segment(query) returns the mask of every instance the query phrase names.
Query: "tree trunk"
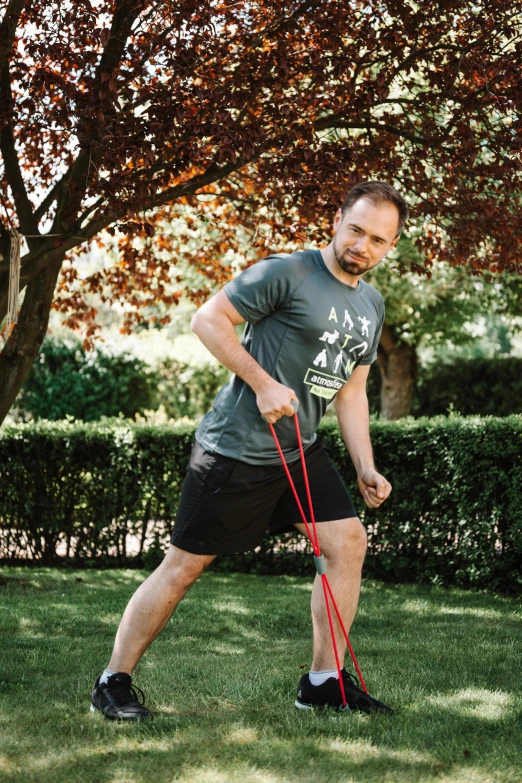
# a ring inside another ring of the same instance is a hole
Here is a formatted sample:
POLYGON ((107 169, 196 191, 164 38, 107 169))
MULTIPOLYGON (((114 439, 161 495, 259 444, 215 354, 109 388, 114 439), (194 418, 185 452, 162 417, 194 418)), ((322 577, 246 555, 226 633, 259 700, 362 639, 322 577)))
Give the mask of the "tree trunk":
POLYGON ((397 340, 389 326, 384 324, 378 351, 377 361, 381 375, 381 416, 386 419, 393 420, 409 415, 414 384, 417 373, 417 360, 416 347, 397 340))
POLYGON ((17 322, 5 346, 0 354, 0 424, 2 423, 14 402, 40 349, 47 330, 49 315, 56 283, 62 264, 63 258, 47 267, 34 277, 27 285, 24 299, 17 322))

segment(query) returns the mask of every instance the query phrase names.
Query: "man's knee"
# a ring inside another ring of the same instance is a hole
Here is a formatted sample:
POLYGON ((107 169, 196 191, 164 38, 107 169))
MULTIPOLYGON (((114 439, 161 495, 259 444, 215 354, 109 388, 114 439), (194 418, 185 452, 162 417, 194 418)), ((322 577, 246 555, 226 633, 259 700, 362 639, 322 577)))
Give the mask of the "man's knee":
POLYGON ((363 561, 367 547, 367 536, 366 531, 359 518, 355 517, 339 521, 336 525, 335 535, 329 537, 322 548, 327 560, 335 560, 352 561, 355 559, 363 561))
POLYGON ((172 544, 167 551, 164 559, 160 567, 164 572, 166 579, 175 583, 178 588, 187 589, 196 581, 208 565, 215 559, 215 555, 198 555, 182 550, 172 544))

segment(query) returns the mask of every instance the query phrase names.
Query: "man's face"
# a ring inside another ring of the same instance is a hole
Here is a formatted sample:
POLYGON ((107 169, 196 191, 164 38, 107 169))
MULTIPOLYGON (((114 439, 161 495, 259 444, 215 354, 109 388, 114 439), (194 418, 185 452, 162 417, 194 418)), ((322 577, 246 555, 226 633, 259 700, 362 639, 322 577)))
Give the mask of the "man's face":
POLYGON ((334 236, 332 244, 335 257, 340 267, 349 274, 358 276, 362 275, 377 265, 398 241, 397 233, 399 217, 398 209, 390 202, 383 202, 376 204, 365 198, 361 198, 342 214, 340 208, 336 214, 334 222, 334 236))

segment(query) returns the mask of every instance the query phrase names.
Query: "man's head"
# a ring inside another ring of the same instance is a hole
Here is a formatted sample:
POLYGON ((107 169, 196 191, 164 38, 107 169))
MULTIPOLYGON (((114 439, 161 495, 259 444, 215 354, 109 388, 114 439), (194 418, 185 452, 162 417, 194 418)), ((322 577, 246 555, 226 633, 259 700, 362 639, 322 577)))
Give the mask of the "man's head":
POLYGON ((378 264, 396 244, 408 215, 408 207, 402 196, 391 186, 386 183, 378 181, 369 181, 357 185, 350 190, 342 206, 336 214, 334 222, 334 235, 332 246, 335 259, 343 271, 351 275, 360 276, 378 264))

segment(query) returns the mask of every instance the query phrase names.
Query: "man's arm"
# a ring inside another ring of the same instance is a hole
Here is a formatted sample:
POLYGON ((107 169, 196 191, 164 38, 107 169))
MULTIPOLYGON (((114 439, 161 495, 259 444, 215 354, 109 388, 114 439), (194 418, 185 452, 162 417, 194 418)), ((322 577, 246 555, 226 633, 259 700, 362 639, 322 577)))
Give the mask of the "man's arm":
POLYGON ((273 424, 284 415, 290 416, 295 413, 290 400, 298 400, 295 392, 272 378, 247 351, 241 344, 234 330, 234 326, 246 322, 231 302, 224 291, 220 290, 197 311, 191 322, 191 328, 218 361, 245 381, 254 390, 259 411, 273 424))
POLYGON ((369 410, 366 389, 366 383, 370 366, 366 365, 355 368, 347 382, 336 396, 334 403, 341 433, 357 473, 358 485, 367 507, 376 508, 389 496, 392 488, 388 481, 375 470, 369 427, 369 410))

